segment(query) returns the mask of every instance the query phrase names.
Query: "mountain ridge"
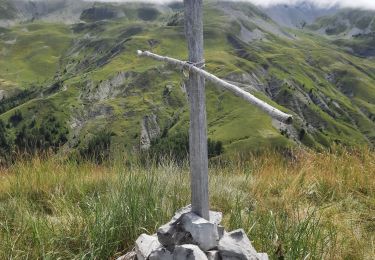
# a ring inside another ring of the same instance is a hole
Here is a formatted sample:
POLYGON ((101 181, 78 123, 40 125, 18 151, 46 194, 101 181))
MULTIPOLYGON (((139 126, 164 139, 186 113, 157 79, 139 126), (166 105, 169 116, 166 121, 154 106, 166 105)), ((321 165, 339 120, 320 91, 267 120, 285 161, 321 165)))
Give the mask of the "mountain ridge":
MULTIPOLYGON (((93 138, 106 129, 111 129, 110 139, 113 146, 125 146, 128 151, 139 150, 144 144, 144 140, 151 145, 152 139, 173 139, 179 134, 187 131, 188 113, 182 75, 165 65, 136 57, 136 49, 147 49, 176 58, 187 59, 180 5, 112 4, 101 3, 88 5, 79 15, 80 21, 71 25, 35 19, 5 28, 0 33, 0 47, 3 63, 0 70, 1 119, 8 124, 8 130, 15 141, 22 134, 27 135, 27 129, 39 133, 43 123, 52 114, 58 123, 52 136, 61 141, 49 141, 54 145, 64 145, 63 150, 80 150, 87 146, 93 138), (11 121, 18 110, 22 113, 22 120, 14 125, 11 121)), ((251 4, 227 2, 205 2, 205 37, 207 70, 229 81, 234 82, 246 90, 286 111, 294 114, 296 119, 292 127, 273 121, 261 112, 235 97, 208 84, 207 92, 209 135, 211 139, 223 142, 226 153, 255 150, 261 147, 286 147, 303 144, 318 149, 337 143, 352 145, 357 144, 373 145, 375 141, 375 92, 374 87, 375 63, 373 59, 358 56, 339 45, 329 36, 318 33, 311 29, 285 27, 274 21, 261 9, 251 4)))

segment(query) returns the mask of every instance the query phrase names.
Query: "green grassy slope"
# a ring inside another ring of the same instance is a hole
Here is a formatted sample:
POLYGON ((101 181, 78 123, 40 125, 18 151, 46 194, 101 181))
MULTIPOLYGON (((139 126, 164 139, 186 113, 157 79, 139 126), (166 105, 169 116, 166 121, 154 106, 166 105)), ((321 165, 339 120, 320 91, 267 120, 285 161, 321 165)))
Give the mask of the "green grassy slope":
POLYGON ((41 84, 52 80, 58 68, 60 57, 68 47, 72 39, 72 35, 70 31, 66 26, 58 24, 36 23, 31 24, 19 25, 4 33, 0 37, 0 49, 2 49, 0 63, 0 77, 7 81, 11 81, 21 86, 26 86, 32 83, 37 83, 41 84))
POLYGON ((330 37, 336 45, 343 47, 348 51, 356 55, 364 57, 371 57, 375 56, 375 15, 374 11, 366 10, 358 10, 346 9, 348 10, 343 10, 332 16, 323 17, 319 19, 313 24, 307 27, 313 30, 318 31, 330 37))
MULTIPOLYGON (((135 163, 124 165, 127 158, 117 155, 106 165, 72 161, 63 156, 46 157, 19 161, 8 169, 0 168, 0 239, 0 259, 115 259, 133 249, 135 240, 141 233, 154 234, 158 227, 170 220, 176 210, 187 205, 190 199, 189 170, 187 166, 179 167, 172 162, 165 160, 156 166, 142 167, 135 163)), ((234 157, 225 164, 212 164, 210 168, 210 207, 223 213, 223 225, 227 231, 243 228, 258 251, 268 253, 270 259, 374 259, 375 255, 373 243, 374 239, 375 187, 374 169, 375 153, 365 149, 355 150, 335 149, 334 151, 318 153, 304 150, 294 150, 292 162, 279 153, 269 152, 256 156, 234 157)))
MULTIPOLYGON (((162 64, 136 56, 136 49, 151 50, 159 54, 186 59, 186 46, 178 6, 174 10, 163 7, 129 4, 116 6, 116 11, 123 14, 106 20, 95 12, 86 12, 87 22, 69 26, 42 23, 18 25, 0 36, 1 63, 0 70, 0 89, 26 88, 38 84, 36 98, 26 99, 2 114, 0 118, 6 121, 19 109, 24 115, 24 120, 12 130, 15 134, 20 127, 36 117, 41 123, 47 115, 53 113, 69 130, 69 141, 67 145, 71 148, 83 147, 95 134, 104 129, 110 129, 113 133, 113 143, 122 143, 130 150, 137 149, 140 141, 141 123, 145 115, 156 115, 158 126, 170 136, 188 129, 188 111, 182 73, 162 64)), ((245 12, 245 17, 237 20, 232 11, 223 11, 221 6, 208 2, 205 6, 205 45, 207 70, 223 78, 256 86, 250 92, 267 101, 280 104, 281 109, 295 114, 295 122, 292 127, 279 126, 262 112, 229 93, 208 84, 207 97, 209 135, 211 139, 223 141, 226 153, 261 149, 267 147, 286 147, 299 142, 317 149, 334 143, 355 144, 374 144, 375 140, 375 73, 375 61, 352 56, 322 37, 302 31, 273 31, 279 28, 256 8, 248 4, 245 8, 233 8, 237 12, 245 12), (248 43, 241 38, 241 26, 245 25, 251 33, 257 31, 263 36, 248 43)))

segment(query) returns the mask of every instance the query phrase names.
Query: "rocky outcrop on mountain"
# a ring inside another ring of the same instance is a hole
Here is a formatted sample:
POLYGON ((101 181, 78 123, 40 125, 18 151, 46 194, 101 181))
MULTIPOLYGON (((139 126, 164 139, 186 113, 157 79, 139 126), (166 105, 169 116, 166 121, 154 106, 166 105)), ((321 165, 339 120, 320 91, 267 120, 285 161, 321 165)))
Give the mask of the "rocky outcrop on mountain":
POLYGON ((113 77, 107 80, 102 81, 98 83, 94 83, 93 81, 89 81, 86 85, 81 95, 81 98, 92 102, 97 101, 101 101, 117 97, 124 93, 129 86, 137 75, 137 73, 129 71, 130 72, 120 72, 116 73, 113 77))
POLYGON ((144 117, 141 123, 141 131, 140 146, 141 150, 147 150, 150 148, 152 140, 160 136, 161 132, 160 128, 157 121, 157 117, 155 114, 151 114, 144 117))

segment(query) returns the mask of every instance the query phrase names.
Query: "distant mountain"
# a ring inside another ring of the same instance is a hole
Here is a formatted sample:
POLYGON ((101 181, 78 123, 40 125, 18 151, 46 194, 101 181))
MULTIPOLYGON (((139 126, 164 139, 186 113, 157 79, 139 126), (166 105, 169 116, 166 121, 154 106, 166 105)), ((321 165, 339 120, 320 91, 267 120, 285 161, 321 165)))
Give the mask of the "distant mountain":
POLYGON ((336 14, 328 16, 323 16, 318 19, 314 23, 311 27, 311 29, 318 30, 322 33, 329 35, 344 36, 351 37, 355 35, 360 33, 364 34, 374 32, 375 30, 375 11, 356 10, 350 9, 342 9, 344 10, 339 10, 336 14))
POLYGON ((375 56, 375 11, 354 10, 350 9, 346 9, 344 10, 340 10, 337 14, 330 16, 326 16, 319 18, 316 22, 309 26, 310 29, 327 36, 334 40, 334 43, 345 48, 354 54, 366 57, 375 56))
POLYGON ((332 15, 338 12, 339 8, 336 6, 330 7, 328 8, 320 7, 309 2, 301 2, 294 5, 281 4, 273 5, 263 9, 266 14, 273 20, 280 25, 292 28, 302 28, 308 25, 313 23, 320 17, 325 16, 332 15))
POLYGON ((14 7, 13 6, 10 1, 6 0, 0 0, 0 19, 3 20, 10 19, 14 19, 16 15, 16 11, 14 7))
POLYGON ((46 1, 16 0, 0 0, 0 20, 3 20, 3 26, 8 19, 8 23, 12 21, 21 21, 23 22, 28 21, 39 20, 61 22, 71 24, 79 21, 79 17, 83 10, 93 4, 80 0, 50 0, 46 1))
MULTIPOLYGON (((2 16, 0 20, 8 22, 7 26, 0 27, 0 118, 7 126, 15 146, 24 148, 36 143, 43 147, 60 147, 67 151, 84 151, 101 140, 110 140, 114 147, 122 146, 132 152, 161 143, 180 143, 179 134, 188 132, 188 113, 186 92, 182 74, 167 66, 136 56, 136 49, 152 50, 157 53, 183 59, 187 58, 183 26, 183 16, 181 4, 160 5, 133 3, 119 4, 62 1, 37 3, 1 0, 1 12, 12 10, 7 17, 2 16), (109 131, 105 138, 98 138, 104 131, 109 131)), ((321 13, 314 6, 274 7, 266 10, 248 3, 227 1, 206 1, 205 6, 205 50, 208 70, 288 112, 295 114, 294 124, 288 126, 274 120, 242 100, 209 84, 207 89, 208 129, 210 139, 222 142, 227 153, 234 153, 271 147, 285 148, 295 145, 304 145, 318 149, 337 143, 349 145, 375 145, 375 61, 372 50, 373 12, 331 9, 321 13), (307 26, 301 26, 300 19, 306 22, 307 26)))

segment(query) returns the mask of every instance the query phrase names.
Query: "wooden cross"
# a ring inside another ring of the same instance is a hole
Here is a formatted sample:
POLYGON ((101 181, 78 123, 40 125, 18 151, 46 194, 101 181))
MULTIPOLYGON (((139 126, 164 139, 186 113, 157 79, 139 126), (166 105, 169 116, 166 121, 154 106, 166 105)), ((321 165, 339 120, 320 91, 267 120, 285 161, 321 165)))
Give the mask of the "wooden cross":
POLYGON ((246 100, 264 111, 277 120, 287 123, 292 122, 292 116, 281 111, 275 108, 238 87, 223 80, 207 72, 201 68, 204 63, 203 32, 203 15, 202 4, 203 0, 184 0, 185 10, 185 31, 189 53, 189 62, 183 61, 168 57, 159 55, 146 51, 142 51, 138 50, 138 55, 152 58, 156 60, 165 62, 175 66, 189 71, 189 76, 186 84, 189 97, 190 111, 189 151, 190 159, 192 211, 203 218, 209 220, 208 170, 207 131, 205 95, 205 79, 221 86, 246 100))

